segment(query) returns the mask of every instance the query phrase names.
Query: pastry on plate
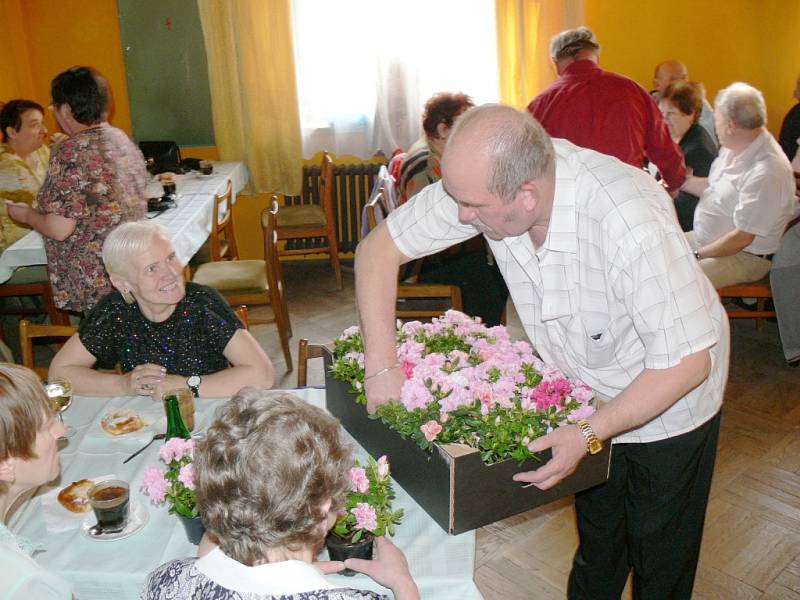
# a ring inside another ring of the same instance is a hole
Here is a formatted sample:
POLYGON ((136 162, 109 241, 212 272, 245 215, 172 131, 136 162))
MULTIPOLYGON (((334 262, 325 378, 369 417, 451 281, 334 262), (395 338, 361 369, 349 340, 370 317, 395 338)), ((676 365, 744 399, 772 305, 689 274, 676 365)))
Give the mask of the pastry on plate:
POLYGON ((106 414, 101 421, 101 425, 105 431, 113 435, 121 435, 133 432, 142 428, 145 424, 139 415, 134 411, 127 409, 122 409, 106 414))
POLYGON ((58 501, 68 510, 75 513, 85 513, 92 509, 89 500, 89 495, 95 484, 91 480, 84 479, 74 482, 67 486, 58 493, 58 501))

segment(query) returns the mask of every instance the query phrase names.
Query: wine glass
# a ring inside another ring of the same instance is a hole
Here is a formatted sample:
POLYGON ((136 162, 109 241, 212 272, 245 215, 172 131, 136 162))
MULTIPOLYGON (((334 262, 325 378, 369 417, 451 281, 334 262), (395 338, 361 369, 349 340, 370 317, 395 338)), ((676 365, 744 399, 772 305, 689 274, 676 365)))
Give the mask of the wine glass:
MULTIPOLYGON (((72 384, 66 377, 55 377, 48 380, 44 387, 52 409, 58 414, 60 421, 64 424, 62 413, 71 405, 73 392, 72 384)), ((65 425, 65 432, 64 437, 72 437, 75 433, 75 428, 70 425, 65 425)))

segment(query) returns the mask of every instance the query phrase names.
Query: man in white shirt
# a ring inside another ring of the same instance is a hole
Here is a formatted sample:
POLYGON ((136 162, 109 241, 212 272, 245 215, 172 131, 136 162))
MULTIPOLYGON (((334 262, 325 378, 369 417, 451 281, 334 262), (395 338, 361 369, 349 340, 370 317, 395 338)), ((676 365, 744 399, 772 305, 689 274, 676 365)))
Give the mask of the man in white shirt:
POLYGON ((366 388, 369 409, 398 396, 405 375, 396 365, 393 310, 396 292, 395 267, 412 258, 430 254, 482 232, 488 240, 526 331, 542 358, 612 399, 580 426, 564 426, 530 444, 534 452, 552 448, 554 458, 536 471, 516 474, 515 478, 548 489, 572 472, 597 440, 614 441, 610 481, 575 496, 580 540, 569 582, 569 598, 619 598, 632 565, 637 596, 652 599, 691 596, 716 448, 720 409, 727 372, 729 337, 726 319, 716 293, 701 272, 677 223, 667 193, 648 175, 613 158, 558 139, 552 142, 538 123, 513 108, 495 105, 470 109, 456 124, 443 156, 443 178, 397 210, 357 247, 356 289, 365 344, 366 388))
POLYGON ((771 255, 776 252, 785 228, 795 209, 795 184, 791 166, 781 148, 766 128, 766 106, 761 92, 747 84, 736 82, 719 92, 715 102, 715 118, 721 149, 710 170, 708 178, 689 177, 682 188, 700 197, 694 216, 694 231, 687 235, 703 270, 716 288, 759 280, 769 273, 771 255))

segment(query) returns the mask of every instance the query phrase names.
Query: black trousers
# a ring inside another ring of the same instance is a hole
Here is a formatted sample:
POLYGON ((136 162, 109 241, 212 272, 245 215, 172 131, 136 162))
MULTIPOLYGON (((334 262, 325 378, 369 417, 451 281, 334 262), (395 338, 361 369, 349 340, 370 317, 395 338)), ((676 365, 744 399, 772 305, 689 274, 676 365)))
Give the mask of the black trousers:
POLYGON ((638 600, 689 600, 692 594, 717 446, 720 419, 718 415, 695 430, 676 437, 649 443, 617 444, 613 446, 609 481, 604 484, 576 494, 575 501, 580 542, 569 579, 568 596, 570 600, 619 600, 629 573, 633 568, 633 599, 638 600))

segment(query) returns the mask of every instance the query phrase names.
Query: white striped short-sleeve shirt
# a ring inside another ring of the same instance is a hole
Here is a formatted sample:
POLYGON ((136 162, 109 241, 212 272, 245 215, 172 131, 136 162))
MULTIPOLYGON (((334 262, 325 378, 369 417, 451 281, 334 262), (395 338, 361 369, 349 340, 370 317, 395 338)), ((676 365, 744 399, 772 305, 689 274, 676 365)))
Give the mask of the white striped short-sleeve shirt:
MULTIPOLYGON (((615 442, 648 442, 675 436, 695 429, 715 415, 721 406, 727 375, 729 348, 728 322, 715 290, 699 267, 677 222, 670 198, 650 176, 611 157, 558 140, 553 140, 557 158, 555 199, 549 229, 543 246, 536 250, 528 234, 488 242, 503 275, 525 330, 542 359, 555 364, 569 375, 583 381, 601 395, 613 399, 645 369, 665 369, 676 365, 687 355, 709 348, 713 367, 707 380, 649 423, 615 437, 615 442)), ((439 182, 423 189, 416 197, 389 215, 389 231, 402 254, 414 258, 433 253, 477 234, 476 228, 458 222, 458 207, 439 182)))

